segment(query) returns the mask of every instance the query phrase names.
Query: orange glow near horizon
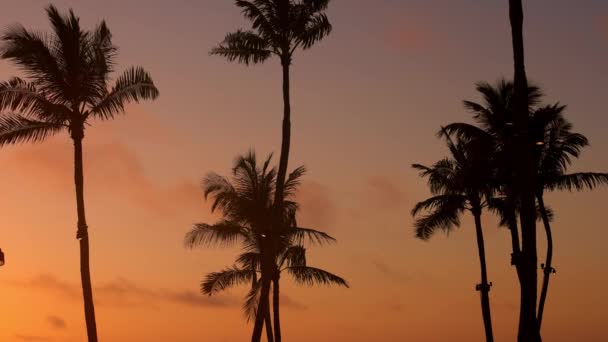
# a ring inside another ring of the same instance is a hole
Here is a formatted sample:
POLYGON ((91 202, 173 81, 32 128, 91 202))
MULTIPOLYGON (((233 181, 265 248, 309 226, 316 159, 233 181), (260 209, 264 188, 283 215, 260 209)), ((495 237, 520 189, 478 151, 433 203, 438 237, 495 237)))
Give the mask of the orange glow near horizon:
MULTIPOLYGON (((430 164, 447 153, 434 134, 443 123, 471 120, 460 104, 463 99, 478 100, 473 84, 479 80, 493 81, 512 74, 507 1, 461 5, 444 0, 431 7, 427 0, 381 1, 333 1, 328 12, 335 31, 315 48, 296 54, 293 70, 293 125, 291 169, 303 164, 309 169, 297 200, 302 204, 301 224, 326 231, 338 239, 337 245, 309 249, 309 261, 347 279, 352 288, 296 287, 286 276, 283 284, 282 329, 288 342, 449 341, 479 341, 484 337, 478 293, 479 267, 471 218, 464 218, 461 228, 447 236, 439 234, 426 243, 414 238, 410 209, 429 194, 424 183, 410 167, 412 163, 430 164)), ((91 265, 99 335, 103 342, 219 341, 233 342, 249 340, 252 325, 246 322, 241 311, 244 288, 207 298, 198 291, 204 274, 232 265, 236 249, 187 250, 183 245, 183 236, 195 222, 212 222, 218 218, 204 201, 199 181, 210 171, 228 175, 234 157, 254 147, 260 156, 279 151, 282 106, 279 61, 247 68, 207 54, 225 33, 247 25, 230 0, 131 1, 90 1, 62 0, 53 2, 62 11, 73 8, 87 28, 106 18, 119 50, 118 69, 141 64, 151 73, 162 95, 157 101, 128 107, 126 115, 111 122, 96 122, 84 132, 85 196, 91 239, 91 265)), ((80 285, 71 141, 65 133, 40 144, 15 145, 0 150, 0 245, 7 258, 0 270, 0 342, 46 341, 81 342, 86 337, 80 285)), ((608 172, 608 123, 603 96, 608 58, 608 2, 589 0, 586 6, 575 6, 564 0, 540 0, 526 5, 527 66, 531 79, 540 84, 548 95, 546 101, 568 103, 567 115, 577 131, 586 135, 592 143, 574 169, 608 172)), ((554 265, 558 270, 551 283, 543 326, 545 341, 607 341, 608 296, 603 293, 608 280, 605 219, 607 189, 592 192, 549 194, 546 202, 556 212, 554 265)), ((510 261, 510 233, 497 227, 497 218, 485 213, 484 224, 495 336, 497 341, 516 340, 520 288, 510 261)), ((43 9, 47 2, 5 0, 0 11, 0 29, 17 22, 28 28, 49 29, 43 9)), ((11 65, 0 60, 0 81, 21 73, 11 65)), ((539 260, 545 254, 544 236, 539 226, 539 260)))

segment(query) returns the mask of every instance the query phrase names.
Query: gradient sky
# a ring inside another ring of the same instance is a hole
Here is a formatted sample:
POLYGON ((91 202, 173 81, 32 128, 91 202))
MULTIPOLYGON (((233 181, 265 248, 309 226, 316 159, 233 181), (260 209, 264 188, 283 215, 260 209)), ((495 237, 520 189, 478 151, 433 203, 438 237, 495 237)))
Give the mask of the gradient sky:
MULTIPOLYGON (((302 224, 331 232, 340 241, 336 246, 310 250, 310 262, 347 278, 353 288, 297 288, 285 278, 282 327, 287 341, 478 341, 484 338, 479 299, 474 287, 479 280, 477 252, 469 218, 449 238, 440 233, 427 243, 414 239, 409 209, 428 194, 424 183, 410 167, 413 162, 431 163, 447 153, 434 134, 442 123, 470 120, 460 103, 464 99, 478 99, 473 86, 479 80, 493 81, 512 74, 507 1, 451 0, 334 0, 328 12, 335 28, 332 35, 312 50, 296 54, 293 69, 293 128, 291 168, 304 163, 310 170, 301 192, 302 224)), ((98 122, 85 133, 85 192, 92 247, 91 263, 100 340, 110 342, 211 341, 230 342, 247 340, 252 327, 243 320, 240 308, 242 289, 209 299, 199 294, 198 285, 204 274, 232 264, 236 250, 185 250, 181 240, 194 222, 213 222, 198 185, 209 170, 227 174, 234 157, 254 146, 261 156, 279 149, 281 116, 280 69, 278 61, 247 68, 207 54, 226 32, 247 25, 230 0, 103 1, 54 1, 61 10, 73 7, 87 28, 105 18, 120 49, 119 66, 142 65, 150 71, 162 94, 156 102, 129 107, 127 115, 112 122, 98 122)), ((65 133, 42 144, 10 147, 0 151, 0 245, 7 255, 7 264, 0 269, 0 341, 84 341, 86 336, 80 291, 71 144, 65 133)), ((568 117, 592 142, 575 169, 608 171, 605 101, 608 53, 608 3, 603 0, 537 0, 526 2, 526 44, 528 77, 543 87, 550 100, 568 104, 568 117)), ((545 341, 607 341, 608 297, 604 291, 608 279, 605 213, 607 190, 588 193, 548 195, 547 203, 556 211, 554 264, 558 271, 551 284, 543 328, 545 341)), ((484 219, 495 337, 498 342, 515 339, 518 313, 518 284, 509 260, 510 239, 507 230, 496 228, 496 219, 488 215, 484 219)), ((15 23, 46 31, 49 27, 43 10, 47 0, 3 0, 0 9, 0 28, 15 23)), ((0 76, 3 80, 20 73, 2 60, 0 76)))

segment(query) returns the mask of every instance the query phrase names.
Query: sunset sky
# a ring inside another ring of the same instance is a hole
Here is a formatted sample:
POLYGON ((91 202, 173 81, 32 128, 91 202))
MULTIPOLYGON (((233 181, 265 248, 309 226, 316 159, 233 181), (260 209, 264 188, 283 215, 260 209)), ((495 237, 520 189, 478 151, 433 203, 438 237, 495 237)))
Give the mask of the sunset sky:
MULTIPOLYGON (((309 249, 309 262, 347 278, 352 288, 297 287, 284 276, 282 322, 283 334, 288 342, 453 341, 481 341, 484 335, 478 294, 479 266, 474 234, 469 217, 450 237, 439 234, 426 243, 414 238, 410 209, 429 194, 424 183, 410 167, 412 163, 430 164, 447 153, 435 134, 442 124, 471 119, 460 103, 465 99, 480 100, 473 87, 476 81, 493 81, 513 75, 507 0, 333 0, 328 11, 335 31, 311 50, 296 54, 292 70, 292 152, 289 169, 305 164, 309 170, 299 196, 301 224, 329 232, 339 240, 335 246, 309 249)), ((244 67, 207 53, 228 32, 249 25, 230 0, 58 0, 53 2, 62 12, 72 7, 88 29, 105 18, 119 47, 118 70, 141 64, 151 73, 161 93, 157 101, 127 107, 127 115, 112 122, 97 122, 85 132, 85 199, 91 239, 91 263, 99 336, 103 342, 237 342, 249 340, 252 326, 243 319, 241 304, 244 288, 209 298, 199 294, 199 283, 205 274, 232 265, 237 249, 187 250, 182 239, 194 222, 212 222, 219 217, 211 214, 200 189, 200 180, 210 171, 228 175, 234 157, 254 147, 260 156, 279 151, 282 110, 280 63, 275 59, 262 66, 244 67)), ((8 261, 0 270, 0 342, 44 341, 81 342, 86 338, 80 283, 71 140, 65 133, 40 144, 15 145, 0 150, 0 245, 8 261)), ((526 61, 529 78, 547 92, 546 101, 568 104, 567 117, 591 142, 574 170, 608 171, 608 113, 606 109, 608 66, 608 2, 604 0, 525 0, 526 61)), ((608 341, 607 249, 606 188, 594 192, 550 194, 545 201, 556 213, 554 227, 556 276, 552 279, 543 325, 545 341, 608 341)), ((492 310, 496 341, 514 341, 517 331, 519 288, 510 260, 510 235, 488 213, 484 218, 492 310)), ((0 30, 18 22, 31 29, 50 30, 44 9, 48 0, 2 0, 0 4, 0 30)), ((21 73, 5 61, 0 61, 0 81, 21 73)), ((541 259, 545 252, 543 232, 539 229, 541 259)))

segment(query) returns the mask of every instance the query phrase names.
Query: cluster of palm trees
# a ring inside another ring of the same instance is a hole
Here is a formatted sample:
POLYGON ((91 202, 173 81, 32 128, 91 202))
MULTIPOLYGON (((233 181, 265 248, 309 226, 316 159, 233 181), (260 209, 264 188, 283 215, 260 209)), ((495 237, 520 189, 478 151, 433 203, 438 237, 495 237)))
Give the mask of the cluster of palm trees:
MULTIPOLYGON (((501 224, 511 230, 512 262, 521 280, 521 250, 517 215, 521 210, 521 204, 514 188, 513 167, 516 150, 514 143, 515 139, 513 98, 514 86, 512 82, 501 80, 494 86, 487 83, 478 83, 477 90, 485 100, 482 104, 464 100, 464 105, 472 114, 476 125, 465 123, 453 123, 441 128, 439 136, 446 141, 449 152, 449 156, 438 161, 431 166, 413 165, 428 182, 432 197, 416 204, 412 211, 415 218, 416 237, 427 240, 438 230, 449 231, 460 225, 460 217, 466 211, 470 212, 474 219, 481 270, 481 282, 476 288, 481 294, 482 313, 487 341, 493 341, 489 294, 492 283, 488 283, 483 232, 481 218, 484 209, 499 215, 501 224)), ((588 172, 567 173, 568 169, 573 161, 589 143, 583 134, 573 132, 572 124, 565 118, 565 106, 559 104, 541 105, 542 93, 538 87, 528 86, 529 133, 531 138, 529 148, 533 149, 534 162, 536 173, 534 177, 537 219, 543 222, 547 240, 547 254, 543 265, 543 280, 536 318, 540 329, 551 274, 555 273, 552 263, 553 243, 551 227, 552 211, 545 205, 544 192, 556 190, 582 190, 608 184, 608 174, 588 172)))
MULTIPOLYGON (((237 258, 237 266, 209 275, 202 284, 202 292, 211 294, 246 281, 253 285, 244 305, 249 318, 256 318, 252 340, 259 341, 265 322, 269 340, 281 341, 279 306, 279 278, 285 271, 301 284, 336 284, 348 287, 345 280, 328 272, 307 265, 305 243, 322 244, 335 241, 331 236, 317 230, 298 227, 296 221, 298 206, 293 197, 305 170, 301 166, 287 176, 291 133, 290 68, 295 50, 308 49, 331 32, 332 27, 325 13, 330 0, 235 0, 236 5, 252 23, 252 29, 229 33, 221 44, 211 50, 211 54, 247 64, 263 63, 275 54, 280 60, 283 73, 283 96, 284 108, 281 149, 278 170, 270 167, 270 157, 259 168, 253 152, 238 158, 234 168, 234 183, 215 175, 209 175, 204 184, 205 195, 214 198, 214 208, 222 212, 224 220, 212 225, 199 224, 186 236, 186 243, 191 246, 241 241, 244 253, 237 258), (271 327, 269 297, 271 286, 273 291, 274 332, 271 327)), ((94 119, 109 120, 124 112, 126 103, 155 99, 160 94, 150 76, 142 67, 134 67, 127 70, 110 86, 110 76, 114 70, 117 48, 112 42, 112 35, 104 21, 91 31, 84 30, 73 10, 64 16, 51 4, 46 9, 52 28, 50 35, 29 30, 18 24, 10 28, 1 37, 0 58, 13 62, 26 74, 27 80, 15 77, 0 84, 0 146, 29 142, 40 142, 53 135, 67 130, 74 143, 74 177, 76 194, 77 224, 76 236, 80 244, 81 276, 88 341, 98 341, 89 263, 89 238, 84 205, 83 146, 85 129, 94 119)))
MULTIPOLYGON (((447 143, 449 156, 429 166, 413 165, 427 179, 432 197, 417 204, 412 211, 417 238, 427 240, 438 230, 448 231, 459 225, 463 212, 471 212, 474 221, 482 280, 475 288, 480 292, 483 319, 487 341, 493 341, 489 293, 492 285, 488 279, 481 217, 485 210, 500 216, 500 224, 511 231, 512 261, 521 286, 519 341, 540 341, 540 328, 553 267, 552 210, 545 205, 544 195, 546 191, 591 189, 608 182, 608 173, 568 173, 568 168, 588 144, 587 138, 574 131, 560 104, 541 105, 542 93, 538 87, 528 85, 524 64, 523 33, 523 12, 521 0, 509 0, 515 72, 513 82, 503 80, 494 85, 479 83, 477 89, 485 100, 481 104, 465 100, 465 107, 472 113, 475 124, 455 123, 442 127, 437 135, 447 143), (537 294, 537 266, 536 221, 542 222, 547 238, 547 256, 542 264, 543 278, 540 299, 537 294)), ((219 222, 195 224, 185 238, 186 247, 237 246, 242 249, 231 267, 206 275, 201 284, 201 291, 209 296, 242 284, 250 286, 243 305, 246 318, 254 321, 252 341, 259 342, 265 328, 267 341, 281 341, 280 304, 280 278, 288 274, 297 284, 349 286, 345 280, 335 274, 307 265, 307 247, 330 244, 336 240, 322 231, 300 227, 297 221, 299 206, 295 197, 306 168, 299 167, 288 173, 291 136, 290 68, 296 51, 309 49, 329 34, 332 28, 325 12, 331 0, 235 0, 236 5, 251 23, 251 29, 231 32, 209 53, 246 65, 262 63, 276 56, 281 63, 283 104, 282 135, 278 168, 273 167, 271 155, 259 163, 253 151, 237 157, 228 178, 211 172, 203 181, 204 197, 212 201, 212 211, 222 214, 219 222)), ((85 129, 94 120, 109 120, 124 112, 126 103, 157 99, 159 92, 150 75, 141 67, 130 67, 111 84, 109 80, 114 70, 117 51, 105 21, 90 31, 82 29, 79 19, 71 10, 64 16, 52 4, 46 9, 53 31, 48 35, 29 30, 20 25, 11 26, 0 38, 0 57, 13 63, 26 75, 26 79, 16 77, 0 83, 0 146, 39 141, 66 130, 74 143, 74 177, 76 194, 77 226, 76 236, 80 245, 81 276, 88 341, 97 342, 97 336, 89 260, 89 239, 84 200, 83 147, 85 129)))

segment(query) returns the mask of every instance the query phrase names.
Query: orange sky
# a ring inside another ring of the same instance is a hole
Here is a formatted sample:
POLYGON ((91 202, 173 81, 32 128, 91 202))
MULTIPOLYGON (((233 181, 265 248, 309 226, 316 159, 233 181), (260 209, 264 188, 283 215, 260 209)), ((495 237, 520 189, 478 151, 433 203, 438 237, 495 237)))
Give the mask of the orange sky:
MULTIPOLYGON (((305 163, 310 171, 301 193, 303 224, 328 231, 340 240, 336 246, 310 250, 310 262, 345 277, 353 288, 296 288, 286 280, 282 328, 288 341, 477 341, 484 336, 478 294, 473 289, 480 276, 474 238, 468 217, 460 230, 447 237, 439 234, 427 243, 414 239, 409 212, 414 203, 428 195, 424 183, 409 166, 412 162, 431 163, 446 153, 434 134, 441 124, 469 119, 460 104, 462 99, 477 99, 472 86, 477 81, 512 75, 507 1, 439 0, 386 0, 378 1, 334 0, 329 12, 336 31, 314 49, 297 55, 293 67, 293 142, 291 167, 305 163)), ((85 133, 85 192, 92 245, 92 273, 100 339, 108 342, 213 341, 228 342, 248 340, 251 328, 242 318, 240 304, 242 289, 209 299, 199 294, 198 285, 204 274, 232 264, 235 250, 185 250, 181 241, 193 222, 214 220, 202 198, 198 183, 209 170, 227 174, 235 155, 253 147, 262 155, 279 149, 281 113, 279 62, 248 68, 208 56, 208 51, 227 32, 246 24, 230 0, 54 1, 62 11, 72 6, 88 27, 105 17, 120 48, 120 66, 142 65, 151 72, 162 94, 157 102, 130 107, 127 116, 110 123, 98 122, 85 133)), ((12 147, 0 151, 0 246, 8 257, 0 272, 0 341, 84 341, 85 330, 79 282, 71 144, 65 134, 41 144, 12 147)), ((608 170, 605 99, 608 52, 608 5, 603 1, 536 0, 526 8, 527 65, 530 78, 543 86, 551 100, 568 104, 569 118, 592 142, 576 169, 602 171, 608 170)), ((547 202, 556 211, 554 264, 558 271, 551 284, 543 328, 546 341, 597 341, 607 339, 608 298, 604 290, 607 279, 604 217, 606 189, 590 193, 549 195, 547 202)), ((484 217, 494 328, 497 342, 515 340, 519 300, 516 277, 509 263, 509 233, 496 227, 496 218, 484 217)), ((48 29, 43 10, 47 0, 3 0, 0 12, 0 28, 18 21, 29 28, 48 29)), ((0 79, 6 79, 18 72, 9 65, 0 61, 0 79)))

